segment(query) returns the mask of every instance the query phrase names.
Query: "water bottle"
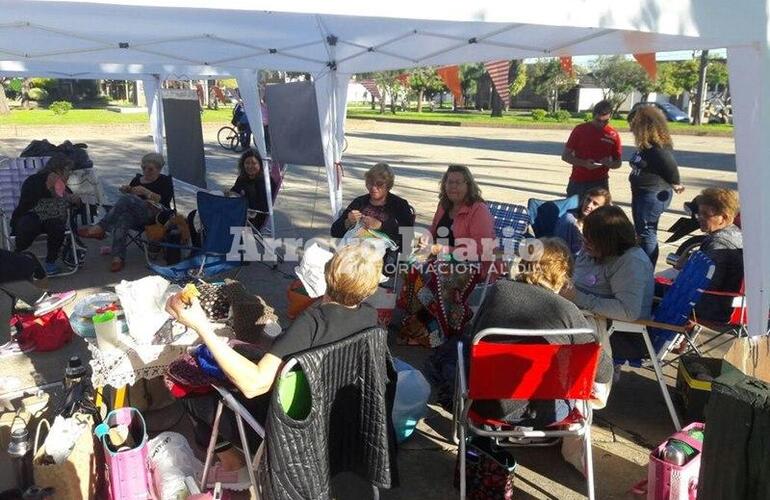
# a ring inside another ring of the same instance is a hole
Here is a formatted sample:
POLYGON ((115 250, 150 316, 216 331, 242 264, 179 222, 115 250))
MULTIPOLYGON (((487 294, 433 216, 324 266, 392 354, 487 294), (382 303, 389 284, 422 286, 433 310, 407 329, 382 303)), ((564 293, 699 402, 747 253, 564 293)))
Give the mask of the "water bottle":
POLYGON ((26 426, 14 429, 11 431, 10 440, 8 448, 8 454, 11 458, 15 478, 17 487, 23 492, 33 484, 32 465, 32 451, 28 432, 26 426))
MULTIPOLYGON (((661 459, 667 462, 677 465, 683 465, 690 461, 699 452, 688 444, 682 441, 672 438, 667 443, 661 453, 661 459)), ((703 441, 704 433, 702 429, 692 429, 688 431, 688 435, 699 441, 703 441)))
POLYGON ((64 385, 66 391, 81 381, 86 374, 87 370, 78 356, 72 356, 69 360, 65 370, 64 385))

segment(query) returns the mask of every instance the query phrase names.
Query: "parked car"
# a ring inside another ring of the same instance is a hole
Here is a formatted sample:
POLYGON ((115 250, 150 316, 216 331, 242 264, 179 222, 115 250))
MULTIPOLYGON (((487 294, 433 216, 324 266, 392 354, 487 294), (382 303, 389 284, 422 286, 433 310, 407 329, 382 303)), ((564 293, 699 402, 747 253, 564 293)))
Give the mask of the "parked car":
POLYGON ((640 102, 633 105, 633 106, 626 119, 630 122, 633 118, 637 109, 642 106, 656 106, 666 117, 668 121, 675 122, 690 123, 690 119, 689 115, 679 108, 674 105, 669 103, 647 102, 640 102))

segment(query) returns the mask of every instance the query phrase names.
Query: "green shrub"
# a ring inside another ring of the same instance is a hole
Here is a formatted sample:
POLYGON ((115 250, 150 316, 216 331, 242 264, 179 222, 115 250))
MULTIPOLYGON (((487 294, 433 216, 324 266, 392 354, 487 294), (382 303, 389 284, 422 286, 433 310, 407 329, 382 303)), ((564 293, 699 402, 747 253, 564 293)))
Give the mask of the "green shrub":
POLYGON ((70 111, 74 107, 71 103, 67 101, 56 101, 50 104, 49 108, 54 114, 59 115, 63 115, 70 111))
POLYGON ((590 111, 586 111, 585 113, 584 111, 582 118, 584 122, 589 122, 593 120, 593 113, 590 111))
POLYGON ((43 89, 47 91, 51 91, 55 88, 57 83, 56 79, 50 78, 29 78, 29 84, 30 88, 38 88, 43 89))
POLYGON ((30 88, 28 95, 30 100, 40 102, 38 101, 43 101, 47 99, 49 94, 45 89, 39 88, 30 88))
POLYGON ((547 115, 547 114, 546 110, 540 109, 533 109, 531 113, 531 114, 533 121, 541 121, 545 119, 547 115))
POLYGON ((569 111, 565 110, 558 110, 555 112, 550 114, 549 116, 554 119, 558 122, 563 122, 567 121, 571 118, 571 114, 569 111))

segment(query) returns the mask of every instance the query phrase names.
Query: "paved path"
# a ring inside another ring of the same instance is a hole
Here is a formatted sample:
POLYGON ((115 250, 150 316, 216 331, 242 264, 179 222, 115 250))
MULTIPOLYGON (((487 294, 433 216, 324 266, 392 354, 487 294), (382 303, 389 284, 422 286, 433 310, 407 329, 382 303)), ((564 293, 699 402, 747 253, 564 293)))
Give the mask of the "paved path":
MULTIPOLYGON (((529 197, 561 197, 570 168, 559 159, 568 131, 441 127, 350 120, 347 132, 349 147, 345 157, 345 202, 364 192, 363 174, 375 161, 386 161, 394 167, 397 177, 394 191, 408 199, 416 208, 419 224, 428 224, 437 204, 438 181, 449 162, 469 165, 481 185, 485 199, 525 204, 529 197)), ((608 408, 595 414, 594 443, 598 498, 625 498, 629 487, 645 475, 648 449, 673 431, 655 383, 645 371, 627 371, 615 388, 608 408)), ((89 152, 109 193, 115 194, 117 187, 138 172, 139 158, 153 146, 144 126, 31 128, 0 126, 0 155, 16 156, 31 139, 47 138, 54 143, 65 139, 89 143, 89 152)), ((431 407, 430 415, 420 426, 420 434, 405 444, 398 455, 403 487, 381 495, 389 499, 445 499, 456 495, 451 485, 456 449, 449 439, 449 416, 437 407, 431 407)), ((733 142, 731 138, 675 136, 676 154, 687 191, 676 197, 661 226, 666 228, 681 212, 682 202, 691 199, 699 189, 715 185, 736 188, 733 142)), ((329 207, 322 167, 291 167, 277 206, 279 234, 291 237, 322 237, 328 234, 329 207)), ((581 498, 585 489, 580 475, 560 460, 556 449, 518 451, 520 498, 581 498)), ((119 276, 106 271, 109 259, 98 255, 98 245, 90 244, 86 269, 66 279, 51 280, 52 289, 76 288, 81 297, 124 279, 135 279, 147 274, 138 251, 130 253, 126 270, 119 276)), ((0 376, 17 376, 28 386, 60 379, 66 358, 72 353, 86 354, 81 340, 60 351, 2 360, 0 376)), ((260 265, 251 265, 240 276, 249 289, 260 294, 279 311, 285 311, 287 278, 260 265)), ((216 146, 216 127, 204 127, 210 187, 227 188, 235 180, 235 155, 216 146)), ((628 164, 612 173, 611 186, 614 199, 625 208, 629 208, 628 164)), ((396 353, 419 368, 428 351, 417 348, 395 348, 396 353)), ((354 480, 343 479, 344 489, 356 492, 343 498, 363 498, 354 480)), ((632 139, 624 133, 624 160, 630 156, 632 139)), ((191 198, 179 197, 182 208, 191 208, 191 198)), ((0 473, 0 489, 7 485, 8 475, 0 473)), ((293 265, 285 264, 282 269, 290 274, 293 265)))

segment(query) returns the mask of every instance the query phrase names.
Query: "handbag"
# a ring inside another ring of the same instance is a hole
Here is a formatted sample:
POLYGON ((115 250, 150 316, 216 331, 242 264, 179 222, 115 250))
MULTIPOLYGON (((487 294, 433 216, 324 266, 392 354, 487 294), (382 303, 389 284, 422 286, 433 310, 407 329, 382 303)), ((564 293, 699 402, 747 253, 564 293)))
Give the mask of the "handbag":
POLYGON ((199 301, 207 317, 215 321, 227 319, 230 314, 230 301, 227 296, 224 289, 224 285, 216 284, 212 284, 204 282, 197 282, 196 286, 199 292, 199 301))
POLYGON ((100 450, 96 447, 91 429, 93 425, 93 416, 77 413, 73 417, 86 424, 86 429, 82 431, 69 455, 62 464, 50 463, 50 459, 46 460, 46 453, 44 444, 39 444, 42 429, 45 425, 50 431, 50 423, 43 418, 38 424, 34 444, 34 455, 32 465, 35 484, 42 488, 53 487, 57 498, 76 500, 96 499, 103 498, 101 491, 102 483, 100 474, 102 461, 100 450))
MULTIPOLYGON (((470 500, 512 500, 514 496, 514 483, 516 464, 515 459, 507 450, 495 447, 490 438, 480 437, 473 437, 467 441, 466 450, 466 498, 470 500)), ((460 488, 460 478, 459 455, 455 470, 455 487, 460 488)))
POLYGON ((35 351, 45 352, 57 350, 69 342, 73 335, 73 330, 68 317, 64 310, 60 308, 37 318, 32 312, 14 314, 10 322, 10 326, 15 326, 19 332, 19 345, 33 347, 35 351))
POLYGON ((104 452, 104 460, 109 481, 110 499, 115 500, 129 499, 138 500, 143 500, 156 498, 153 488, 153 482, 149 468, 146 424, 142 415, 137 409, 127 407, 114 410, 107 414, 103 422, 94 428, 94 433, 101 442, 104 452), (111 429, 124 427, 128 430, 123 444, 112 442, 111 429))

